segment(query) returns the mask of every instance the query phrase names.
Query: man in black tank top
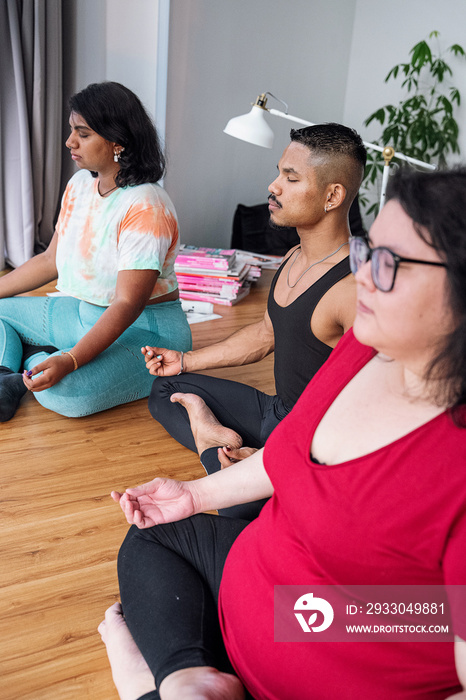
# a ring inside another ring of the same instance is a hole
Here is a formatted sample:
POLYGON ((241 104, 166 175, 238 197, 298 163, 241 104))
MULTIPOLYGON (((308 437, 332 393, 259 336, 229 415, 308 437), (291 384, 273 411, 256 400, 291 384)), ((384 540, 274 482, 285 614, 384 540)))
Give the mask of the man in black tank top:
MULTIPOLYGON (((322 124, 291 131, 291 142, 284 152, 278 166, 278 176, 269 187, 269 210, 271 225, 296 227, 301 242, 285 258, 272 283, 266 311, 261 321, 245 327, 219 343, 186 353, 160 348, 144 348, 146 363, 151 374, 156 375, 149 401, 150 412, 178 442, 199 453, 206 472, 211 473, 242 459, 263 446, 268 436, 281 419, 287 415, 312 377, 326 360, 342 335, 352 326, 355 310, 355 285, 349 269, 348 248, 349 234, 348 211, 362 181, 366 157, 364 146, 357 132, 338 124, 322 124), (271 396, 243 384, 190 372, 220 367, 245 365, 262 359, 271 352, 275 352, 274 369, 277 396, 271 396)), ((260 510, 259 504, 247 504, 220 513, 253 519, 260 510)))

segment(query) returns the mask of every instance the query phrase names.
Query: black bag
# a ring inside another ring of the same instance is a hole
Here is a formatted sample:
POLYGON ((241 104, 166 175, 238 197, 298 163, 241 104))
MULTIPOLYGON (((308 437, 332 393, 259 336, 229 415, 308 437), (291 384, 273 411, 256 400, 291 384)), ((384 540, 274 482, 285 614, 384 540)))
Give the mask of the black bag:
MULTIPOLYGON (((272 255, 285 255, 288 250, 300 242, 295 228, 290 227, 274 228, 270 226, 268 204, 260 204, 252 206, 238 204, 234 216, 231 243, 231 248, 272 255)), ((358 197, 356 197, 351 206, 349 214, 349 222, 352 236, 366 236, 360 213, 358 197)))

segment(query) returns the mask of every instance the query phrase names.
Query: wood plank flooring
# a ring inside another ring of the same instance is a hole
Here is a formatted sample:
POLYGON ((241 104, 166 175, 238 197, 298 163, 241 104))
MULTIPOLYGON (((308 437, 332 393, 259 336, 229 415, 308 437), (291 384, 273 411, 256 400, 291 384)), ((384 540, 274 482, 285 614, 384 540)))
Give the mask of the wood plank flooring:
MULTIPOLYGON (((116 556, 128 527, 118 507, 109 496, 110 491, 145 482, 157 475, 190 480, 204 474, 196 456, 178 444, 150 417, 145 399, 81 419, 64 418, 41 407, 31 394, 27 393, 15 418, 0 427, 0 699, 5 700, 117 700, 104 648, 97 630, 106 608, 118 599, 116 556)), ((223 318, 192 326, 194 347, 200 347, 227 336, 237 329, 262 317, 272 273, 265 271, 249 296, 235 307, 215 307, 223 318)), ((247 367, 211 371, 211 375, 237 379, 273 394, 272 355, 261 362, 247 367)), ((38 290, 32 294, 43 294, 54 286, 38 290)))

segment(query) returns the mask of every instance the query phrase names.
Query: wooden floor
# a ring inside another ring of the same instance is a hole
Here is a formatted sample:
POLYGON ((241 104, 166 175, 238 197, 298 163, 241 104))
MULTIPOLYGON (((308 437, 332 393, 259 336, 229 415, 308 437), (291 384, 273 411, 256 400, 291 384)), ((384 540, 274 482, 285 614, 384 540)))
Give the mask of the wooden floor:
MULTIPOLYGON (((195 478, 204 474, 196 456, 176 443, 149 415, 145 399, 81 419, 65 418, 43 409, 28 392, 16 415, 10 422, 0 425, 0 699, 5 700, 112 700, 118 698, 112 682, 104 648, 97 630, 106 608, 118 599, 115 556, 128 528, 119 508, 108 495, 112 489, 120 490, 149 480, 157 475, 183 479, 195 478)), ((223 318, 192 326, 194 347, 200 347, 228 335, 238 328, 260 319, 264 312, 271 272, 266 271, 249 296, 235 307, 215 307, 223 318)), ((209 374, 237 379, 273 394, 272 360, 272 356, 250 367, 214 371, 209 374)))

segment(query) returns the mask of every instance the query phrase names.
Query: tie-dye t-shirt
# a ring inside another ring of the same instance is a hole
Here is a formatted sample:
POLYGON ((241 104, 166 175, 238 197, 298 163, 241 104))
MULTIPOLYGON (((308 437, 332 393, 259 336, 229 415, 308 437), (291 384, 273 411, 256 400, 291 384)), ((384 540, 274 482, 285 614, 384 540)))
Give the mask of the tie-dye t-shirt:
POLYGON ((179 247, 178 223, 174 207, 166 192, 159 185, 150 183, 131 187, 119 188, 104 198, 99 195, 97 187, 98 181, 86 170, 80 170, 69 181, 63 196, 61 209, 56 228, 58 236, 56 259, 58 274, 57 288, 63 293, 100 306, 109 306, 114 298, 118 272, 122 270, 158 270, 160 274, 151 295, 151 299, 167 294, 177 288, 174 263, 179 247))

